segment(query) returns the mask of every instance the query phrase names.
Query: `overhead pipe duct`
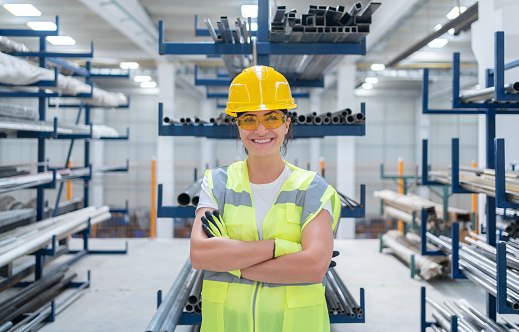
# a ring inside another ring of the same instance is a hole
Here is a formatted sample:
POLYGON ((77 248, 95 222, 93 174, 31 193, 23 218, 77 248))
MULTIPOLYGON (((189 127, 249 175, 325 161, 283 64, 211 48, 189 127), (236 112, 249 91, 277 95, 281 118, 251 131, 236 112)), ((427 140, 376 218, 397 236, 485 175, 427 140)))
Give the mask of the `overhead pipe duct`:
POLYGON ((407 58, 411 55, 420 50, 430 42, 446 33, 453 28, 455 29, 460 26, 466 27, 467 26, 478 20, 478 2, 470 7, 464 12, 454 19, 449 21, 438 30, 430 34, 421 40, 416 43, 406 50, 385 64, 385 68, 390 68, 395 66, 401 61, 407 58))

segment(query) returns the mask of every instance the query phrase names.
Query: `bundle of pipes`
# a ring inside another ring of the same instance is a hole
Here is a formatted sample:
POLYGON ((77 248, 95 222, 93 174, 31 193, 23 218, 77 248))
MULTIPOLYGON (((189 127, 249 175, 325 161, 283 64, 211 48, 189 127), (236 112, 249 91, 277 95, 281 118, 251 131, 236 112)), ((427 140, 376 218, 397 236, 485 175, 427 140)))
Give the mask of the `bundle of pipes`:
POLYGON ((498 332, 515 331, 519 331, 519 327, 502 315, 500 316, 506 323, 497 322, 487 316, 463 299, 459 299, 452 302, 445 300, 443 306, 433 300, 429 297, 426 297, 426 302, 430 304, 434 309, 432 313, 433 318, 436 320, 436 324, 432 326, 433 330, 438 331, 451 331, 451 316, 456 316, 458 319, 458 331, 476 332, 483 331, 493 331, 498 332))
POLYGON ((0 234, 11 229, 15 226, 21 226, 36 221, 36 211, 33 209, 15 209, 17 210, 0 211, 0 234))
POLYGON ((29 174, 29 171, 22 169, 17 166, 0 166, 0 178, 21 175, 29 174))
POLYGON ((444 265, 449 260, 444 257, 440 257, 424 256, 420 255, 419 246, 415 245, 399 231, 393 230, 394 231, 389 231, 382 236, 382 242, 384 246, 390 248, 396 256, 408 264, 411 264, 411 257, 414 256, 415 266, 419 271, 420 276, 425 280, 427 280, 444 275, 447 270, 444 265))
POLYGON ((343 110, 335 112, 329 112, 318 114, 314 112, 304 115, 303 114, 297 115, 290 114, 294 125, 327 125, 350 124, 363 124, 365 121, 365 117, 363 113, 358 113, 352 114, 352 110, 348 108, 343 110))
POLYGON ((18 258, 31 253, 43 247, 52 242, 53 235, 57 240, 61 240, 71 234, 74 234, 87 228, 89 222, 93 225, 104 221, 110 219, 111 215, 107 206, 98 208, 94 207, 89 207, 62 215, 58 217, 51 218, 26 226, 20 227, 10 231, 0 234, 0 267, 4 266, 18 258))
POLYGON ((330 315, 345 315, 349 317, 357 317, 358 319, 362 319, 363 313, 363 309, 357 303, 333 267, 330 267, 325 276, 325 297, 328 309, 330 315))
POLYGON ((190 204, 197 206, 198 204, 203 178, 200 178, 183 191, 182 193, 178 195, 177 200, 178 204, 181 206, 186 206, 190 204))
POLYGON ((164 122, 173 125, 182 125, 186 126, 189 125, 205 125, 209 124, 214 125, 226 125, 228 126, 233 124, 236 122, 236 118, 232 117, 222 111, 216 118, 210 118, 209 121, 203 120, 195 116, 194 118, 187 117, 176 120, 169 117, 164 117, 164 122))
MULTIPOLYGON (((286 6, 278 6, 271 25, 270 41, 277 43, 358 43, 364 39, 369 32, 373 14, 382 3, 376 2, 370 2, 363 10, 361 2, 355 2, 347 12, 345 6, 320 6, 310 5, 306 13, 297 18, 295 9, 286 12, 286 6)), ((312 80, 321 77, 342 60, 343 55, 270 55, 270 64, 285 75, 289 80, 302 79, 300 80, 312 80)))
POLYGON ((339 192, 338 192, 342 205, 344 205, 352 209, 356 207, 362 207, 360 203, 359 203, 347 196, 339 192))
MULTIPOLYGON (((497 296, 497 279, 496 248, 486 243, 485 238, 472 232, 469 236, 465 237, 465 241, 470 244, 459 243, 459 267, 467 278, 480 285, 493 295, 497 296), (473 237, 478 239, 474 241, 473 237)), ((506 244, 507 258, 507 300, 510 306, 519 313, 519 258, 519 244, 516 242, 510 242, 506 244)), ((430 233, 426 234, 428 240, 440 248, 440 250, 449 255, 452 253, 452 240, 444 236, 437 237, 430 233)))
MULTIPOLYGON (((484 169, 484 170, 473 168, 466 168, 460 167, 459 178, 460 187, 472 191, 485 194, 490 196, 495 197, 495 171, 490 169, 484 169)), ((516 203, 519 203, 519 172, 515 171, 505 171, 506 187, 506 200, 516 203)), ((444 184, 451 185, 452 181, 451 170, 447 171, 438 171, 430 172, 431 178, 433 180, 444 184)))
POLYGON ((197 270, 193 276, 194 281, 193 281, 191 290, 190 290, 187 302, 184 307, 183 312, 188 313, 201 313, 201 293, 203 281, 203 270, 197 270))
MULTIPOLYGON (((495 101, 494 96, 495 91, 495 87, 491 87, 487 88, 474 90, 471 90, 460 94, 460 100, 462 103, 483 102, 491 102, 495 101)), ((513 83, 504 85, 505 93, 510 94, 519 94, 519 82, 515 82, 513 83)))
MULTIPOLYGON (((215 43, 250 44, 252 35, 251 22, 251 18, 249 17, 247 22, 243 21, 238 17, 235 22, 235 27, 233 30, 230 26, 229 20, 227 16, 221 16, 220 21, 216 23, 220 34, 216 34, 214 27, 209 19, 203 19, 208 29, 211 36, 215 43)), ((223 55, 222 57, 230 76, 233 77, 240 73, 244 69, 250 66, 251 62, 248 56, 240 55, 223 55)))

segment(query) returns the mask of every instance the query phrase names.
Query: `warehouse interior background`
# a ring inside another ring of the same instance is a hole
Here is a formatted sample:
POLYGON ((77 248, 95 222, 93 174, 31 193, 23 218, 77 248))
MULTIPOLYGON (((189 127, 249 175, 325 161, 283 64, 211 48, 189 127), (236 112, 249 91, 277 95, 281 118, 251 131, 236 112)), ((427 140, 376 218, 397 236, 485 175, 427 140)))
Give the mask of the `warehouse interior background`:
MULTIPOLYGON (((291 142, 285 159, 297 166, 319 172, 324 170, 326 179, 340 192, 356 201, 361 199, 361 185, 365 185, 364 218, 342 218, 335 238, 346 253, 357 239, 372 239, 370 250, 378 251, 378 236, 398 227, 396 221, 381 212, 381 200, 373 193, 386 189, 398 191, 397 179, 383 178, 382 174, 397 176, 401 163, 409 185, 407 191, 440 204, 442 200, 436 189, 417 183, 422 171, 422 139, 428 140, 430 170, 447 170, 451 165, 451 138, 459 138, 459 165, 469 167, 475 163, 483 169, 486 163, 487 128, 485 114, 423 114, 423 68, 429 68, 429 109, 451 109, 453 53, 460 53, 460 90, 465 91, 485 88, 486 68, 494 68, 494 32, 504 31, 505 41, 504 58, 506 64, 519 58, 519 36, 516 25, 519 3, 515 0, 380 0, 381 6, 374 12, 365 41, 366 55, 337 55, 333 66, 318 66, 313 69, 324 82, 324 86, 316 88, 294 87, 298 114, 335 112, 349 107, 356 114, 365 102, 365 136, 327 136, 319 138, 296 138, 291 142), (440 35, 436 32, 449 24, 454 27, 440 35)), ((204 21, 208 19, 215 25, 224 15, 232 22, 242 15, 242 5, 258 5, 254 0, 219 1, 195 0, 187 2, 159 0, 11 0, 0 2, 0 39, 4 31, 29 28, 27 22, 59 22, 59 35, 72 37, 72 45, 57 46, 47 41, 47 51, 62 53, 93 53, 93 57, 65 58, 81 67, 91 62, 94 87, 123 95, 129 100, 129 108, 108 107, 91 109, 91 123, 113 128, 122 136, 130 134, 127 140, 90 140, 90 162, 93 168, 128 166, 124 172, 94 172, 90 182, 89 205, 123 210, 112 215, 111 219, 92 228, 91 238, 139 238, 144 241, 153 236, 161 240, 176 238, 188 239, 175 243, 176 253, 160 252, 150 256, 165 260, 177 255, 175 266, 165 272, 169 277, 146 286, 167 289, 187 257, 191 218, 157 218, 154 231, 150 229, 157 204, 157 185, 162 184, 162 206, 176 206, 178 196, 209 168, 228 164, 246 157, 237 139, 215 139, 185 136, 159 136, 159 125, 167 125, 159 117, 159 103, 163 104, 163 114, 171 119, 198 118, 208 121, 224 111, 225 98, 211 98, 210 94, 225 95, 228 87, 195 85, 195 79, 226 77, 225 57, 200 54, 159 54, 159 20, 164 22, 164 41, 176 43, 212 43, 212 36, 195 36, 195 30, 206 28, 204 21), (7 4, 33 4, 41 14, 37 16, 16 16, 7 9, 7 4)), ((0 167, 13 165, 36 174, 39 148, 36 139, 19 139, 2 126, 1 131, 7 134, 0 139, 0 167)), ((500 115, 495 119, 496 137, 505 139, 505 163, 509 168, 519 164, 517 115, 500 115)), ((312 5, 349 8, 359 1, 365 8, 371 1, 270 0, 269 23, 279 5, 300 15, 312 5)), ((364 257, 360 248, 349 256, 352 275, 344 277, 356 290, 370 280, 353 274, 378 270, 359 265, 389 264, 375 254, 364 257)), ((74 124, 78 115, 77 109, 63 106, 79 100, 66 97, 49 97, 45 120, 74 124)), ((64 167, 71 144, 71 139, 48 139, 45 148, 49 167, 64 167)), ((456 296, 459 290, 485 311, 485 292, 479 287, 456 283, 453 291, 436 283, 434 295, 456 296)), ((419 318, 419 295, 416 287, 409 300, 413 317, 410 323, 392 331, 417 331, 419 318)), ((420 278, 407 279, 408 267, 395 260, 386 268, 404 281, 395 286, 401 290, 420 278)), ((7 194, 23 205, 35 200, 37 190, 0 191, 0 204, 7 194)), ((38 109, 38 97, 6 97, 1 93, 0 103, 38 109)), ((450 194, 448 206, 468 211, 474 207, 472 195, 450 194)), ((85 148, 82 139, 76 139, 70 158, 73 167, 85 165, 85 148)), ((7 36, 31 50, 40 50, 39 38, 7 36)), ((58 189, 45 189, 45 206, 54 207, 58 199, 66 201, 66 194, 58 196, 58 189)), ((71 330, 72 316, 45 326, 46 331, 71 330)), ((480 231, 485 228, 485 195, 479 194, 477 212, 480 231)), ((72 197, 84 197, 84 179, 72 179, 70 192, 72 197)), ((150 304, 138 322, 125 322, 130 327, 150 320, 155 309, 150 304)), ((505 83, 519 81, 519 70, 512 68, 505 71, 505 83)), ((368 323, 343 327, 349 331, 368 331, 370 314, 367 309, 368 323)), ((388 312, 377 317, 396 321, 404 315, 388 312)), ((31 91, 3 84, 0 92, 31 91)), ((9 66, 0 64, 0 77, 9 70, 9 66)), ((37 58, 20 56, 25 59, 38 66, 37 58)), ((299 62, 298 72, 311 71, 299 62)), ((371 331, 379 331, 384 326, 380 321, 371 331)), ((367 307, 378 297, 367 297, 367 307)), ((94 330, 112 330, 99 324, 94 330)), ((120 258, 109 257, 111 264, 120 258)), ((107 243, 116 247, 123 242, 107 243)), ((95 264, 105 264, 99 257, 95 264)))

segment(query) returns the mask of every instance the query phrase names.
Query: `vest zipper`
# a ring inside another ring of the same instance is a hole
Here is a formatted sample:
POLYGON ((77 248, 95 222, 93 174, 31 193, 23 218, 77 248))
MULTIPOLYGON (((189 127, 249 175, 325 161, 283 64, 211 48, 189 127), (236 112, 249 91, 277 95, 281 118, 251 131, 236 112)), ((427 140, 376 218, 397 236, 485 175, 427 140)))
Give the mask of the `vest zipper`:
POLYGON ((253 332, 255 332, 255 327, 256 311, 255 313, 256 306, 257 294, 259 289, 260 283, 261 282, 255 282, 255 290, 253 300, 253 305, 252 310, 253 310, 252 314, 253 322, 253 332))

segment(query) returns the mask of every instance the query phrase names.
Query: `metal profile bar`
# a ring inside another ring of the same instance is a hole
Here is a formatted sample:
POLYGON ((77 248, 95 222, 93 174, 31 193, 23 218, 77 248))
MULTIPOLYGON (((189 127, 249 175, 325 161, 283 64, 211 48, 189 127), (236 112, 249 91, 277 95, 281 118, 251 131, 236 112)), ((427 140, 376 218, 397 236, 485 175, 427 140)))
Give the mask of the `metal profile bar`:
POLYGON ((49 57, 51 58, 47 58, 47 60, 52 62, 56 64, 69 70, 72 70, 75 74, 86 77, 91 76, 91 73, 86 69, 79 67, 77 67, 66 61, 62 59, 53 57, 49 57))

